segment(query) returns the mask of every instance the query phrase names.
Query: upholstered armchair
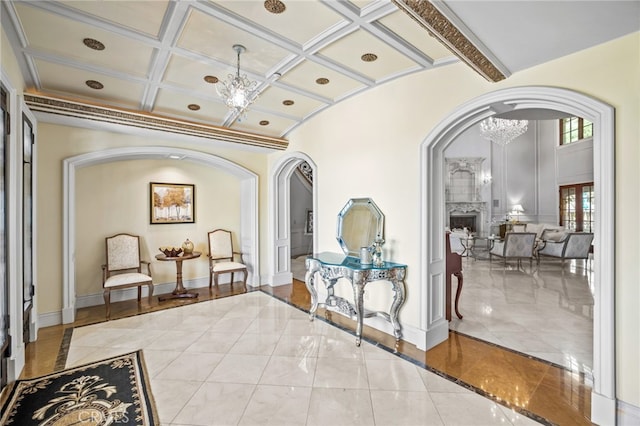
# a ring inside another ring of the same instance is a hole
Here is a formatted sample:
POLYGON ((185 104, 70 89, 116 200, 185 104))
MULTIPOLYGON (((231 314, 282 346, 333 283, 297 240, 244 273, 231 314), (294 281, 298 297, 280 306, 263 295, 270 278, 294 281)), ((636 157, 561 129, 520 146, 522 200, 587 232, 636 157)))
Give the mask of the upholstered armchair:
POLYGON ((570 232, 565 234, 563 239, 559 241, 548 240, 543 242, 541 247, 538 251, 538 263, 542 256, 553 258, 561 259, 563 264, 566 259, 588 259, 591 246, 594 237, 594 233, 574 232, 570 232))
POLYGON ((208 233, 209 254, 208 254, 210 274, 209 287, 212 287, 212 282, 218 287, 218 275, 231 273, 230 282, 233 285, 234 273, 239 272, 243 272, 243 285, 246 285, 247 278, 248 274, 247 267, 242 261, 242 253, 233 251, 232 236, 231 232, 223 229, 217 229, 208 233), (236 256, 239 261, 236 261, 236 256))
POLYGON ((503 257, 505 267, 508 259, 516 259, 520 265, 521 259, 529 259, 530 263, 530 266, 532 266, 534 254, 534 248, 536 241, 536 233, 526 232, 507 232, 505 236, 504 240, 495 242, 489 253, 490 255, 490 261, 492 261, 493 256, 503 257))
POLYGON ((140 259, 140 254, 139 237, 131 234, 122 233, 106 238, 106 264, 102 264, 103 278, 103 292, 106 308, 106 318, 110 319, 110 300, 111 290, 137 287, 138 291, 137 299, 140 304, 141 298, 142 286, 148 286, 148 298, 150 303, 153 293, 153 286, 150 263, 140 259), (146 275, 142 269, 142 265, 146 266, 146 275))

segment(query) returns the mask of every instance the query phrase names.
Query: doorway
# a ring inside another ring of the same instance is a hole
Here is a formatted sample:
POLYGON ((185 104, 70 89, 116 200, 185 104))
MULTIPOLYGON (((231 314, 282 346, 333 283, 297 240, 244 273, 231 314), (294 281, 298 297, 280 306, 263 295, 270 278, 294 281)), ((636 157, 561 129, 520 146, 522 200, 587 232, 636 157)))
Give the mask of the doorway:
MULTIPOLYGON (((292 218, 292 178, 302 164, 307 176, 315 176, 317 168, 314 162, 306 154, 299 152, 292 152, 284 155, 274 167, 274 171, 271 180, 271 188, 273 195, 270 199, 270 215, 272 219, 270 236, 274 249, 270 260, 271 266, 271 276, 269 282, 274 286, 290 284, 293 278, 292 265, 292 247, 295 248, 292 229, 294 225, 292 218)), ((311 183, 311 209, 304 207, 304 227, 301 234, 312 234, 306 238, 306 251, 315 252, 317 237, 317 229, 314 225, 313 217, 317 217, 317 188, 311 183)))
POLYGON ((443 179, 444 151, 457 135, 486 118, 501 112, 534 109, 561 111, 569 115, 583 117, 594 123, 594 185, 599 214, 593 226, 598 243, 595 247, 594 270, 595 291, 594 300, 594 324, 592 418, 595 423, 610 424, 615 417, 614 298, 614 186, 614 111, 612 107, 600 101, 569 90, 546 87, 525 87, 506 89, 483 95, 457 108, 432 131, 421 145, 421 162, 424 180, 421 201, 422 222, 421 247, 427 262, 422 271, 422 328, 426 331, 425 344, 428 349, 448 337, 448 325, 444 315, 444 282, 445 260, 444 254, 445 200, 443 179))

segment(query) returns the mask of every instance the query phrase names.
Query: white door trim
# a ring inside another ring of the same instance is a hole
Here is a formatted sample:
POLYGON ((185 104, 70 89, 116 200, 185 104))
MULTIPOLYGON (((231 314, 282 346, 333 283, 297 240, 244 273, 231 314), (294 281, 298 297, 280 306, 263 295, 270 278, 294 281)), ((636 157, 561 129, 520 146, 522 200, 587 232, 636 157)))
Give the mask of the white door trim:
MULTIPOLYGON (((270 277, 265 281, 274 286, 292 283, 291 263, 290 208, 291 203, 290 196, 290 179, 297 166, 304 161, 308 163, 312 170, 314 181, 312 191, 313 213, 317 218, 317 166, 308 155, 301 152, 291 152, 285 154, 277 161, 272 169, 270 183, 269 211, 270 223, 270 239, 272 248, 270 256, 270 277)), ((313 239, 313 252, 316 252, 317 221, 315 221, 313 239)))
POLYGON ((422 309, 421 328, 425 331, 424 348, 428 349, 448 337, 448 325, 444 315, 444 239, 445 217, 443 172, 444 150, 458 135, 487 117, 502 112, 535 108, 558 110, 593 121, 595 202, 598 207, 595 218, 594 263, 595 292, 594 299, 594 325, 592 413, 591 421, 598 424, 615 424, 616 409, 615 396, 615 302, 614 298, 615 276, 614 236, 615 228, 615 160, 614 156, 615 120, 613 107, 601 101, 567 89, 536 86, 503 89, 480 96, 458 107, 432 130, 421 145, 421 258, 428 260, 421 270, 421 299, 422 309))
POLYGON ((68 158, 63 161, 63 291, 62 322, 66 324, 75 321, 76 294, 75 271, 76 199, 76 181, 75 174, 77 169, 94 165, 123 160, 166 159, 171 154, 181 156, 182 160, 206 165, 223 170, 237 177, 240 181, 240 206, 241 215, 240 236, 241 248, 250 270, 247 283, 252 286, 260 286, 258 211, 258 175, 242 166, 212 154, 192 150, 159 146, 136 146, 96 151, 68 158))

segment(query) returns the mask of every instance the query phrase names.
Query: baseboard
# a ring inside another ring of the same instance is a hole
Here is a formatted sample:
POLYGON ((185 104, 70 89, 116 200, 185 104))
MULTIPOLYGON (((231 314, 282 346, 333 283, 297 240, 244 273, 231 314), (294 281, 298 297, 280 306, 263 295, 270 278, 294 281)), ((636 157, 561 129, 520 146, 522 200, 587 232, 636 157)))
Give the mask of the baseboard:
MULTIPOLYGON (((81 308, 102 305, 104 304, 103 292, 76 297, 76 307, 81 308)), ((137 287, 120 290, 114 290, 111 294, 111 302, 119 302, 138 298, 137 297, 137 287)), ((171 293, 175 288, 175 283, 163 283, 161 284, 154 284, 153 294, 156 295, 171 293)), ((208 277, 182 281, 185 288, 196 288, 208 286, 208 277)), ((230 277, 221 278, 218 284, 225 284, 229 282, 230 277)), ((143 289, 142 298, 146 297, 146 285, 143 289)))
POLYGON ((416 344, 417 348, 421 350, 426 351, 443 342, 447 340, 449 335, 449 324, 447 320, 442 320, 429 330, 419 330, 420 334, 418 341, 416 344))
POLYGON ((617 406, 617 425, 622 426, 635 426, 640 425, 640 407, 635 406, 631 404, 622 401, 618 401, 617 406))
POLYGON ((271 279, 262 282, 268 282, 270 286, 274 287, 284 285, 291 284, 293 280, 293 276, 291 272, 286 272, 282 273, 279 273, 272 276, 271 275, 271 279))
POLYGON ((616 425, 616 400, 597 393, 592 391, 591 396, 591 422, 603 426, 611 426, 616 425))
POLYGON ((44 313, 38 315, 38 327, 41 328, 48 327, 56 325, 59 325, 63 323, 63 315, 62 311, 57 311, 55 312, 44 313))

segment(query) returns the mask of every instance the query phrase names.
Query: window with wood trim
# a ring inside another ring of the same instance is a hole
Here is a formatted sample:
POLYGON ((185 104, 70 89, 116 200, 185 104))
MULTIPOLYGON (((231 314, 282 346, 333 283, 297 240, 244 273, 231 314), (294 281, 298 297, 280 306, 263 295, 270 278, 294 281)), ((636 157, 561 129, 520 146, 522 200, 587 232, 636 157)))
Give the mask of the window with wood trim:
POLYGON ((594 214, 595 210, 594 197, 594 187, 593 182, 589 183, 561 186, 560 189, 560 224, 570 231, 576 231, 593 232, 594 226, 594 214))
POLYGON ((593 123, 582 118, 576 117, 571 117, 559 120, 560 126, 560 137, 559 144, 564 145, 584 139, 593 137, 593 123))

